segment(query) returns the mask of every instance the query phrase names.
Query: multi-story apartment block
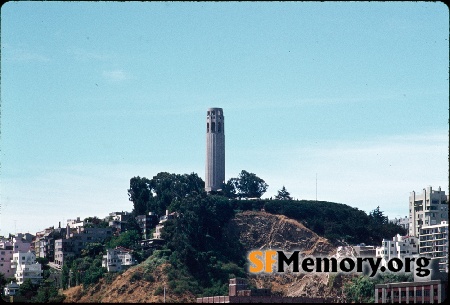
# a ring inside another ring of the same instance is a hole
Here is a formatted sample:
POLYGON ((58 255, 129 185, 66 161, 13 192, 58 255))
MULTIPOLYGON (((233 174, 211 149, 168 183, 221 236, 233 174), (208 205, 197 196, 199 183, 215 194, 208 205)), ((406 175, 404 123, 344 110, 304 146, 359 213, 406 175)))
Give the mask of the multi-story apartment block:
POLYGON ((135 218, 141 230, 142 238, 142 239, 146 239, 150 238, 151 234, 151 232, 155 227, 158 224, 159 220, 157 215, 149 211, 148 215, 139 215, 135 218))
POLYGON ((79 226, 75 228, 70 228, 68 224, 65 238, 62 238, 55 240, 55 254, 54 263, 61 268, 64 263, 64 259, 70 256, 77 256, 81 254, 82 249, 89 243, 103 242, 106 238, 112 236, 112 230, 110 227, 104 228, 93 227, 85 228, 79 226))
POLYGON ((107 268, 108 272, 114 272, 121 271, 131 266, 136 264, 136 262, 133 258, 131 254, 131 250, 121 247, 117 247, 114 249, 107 249, 107 254, 103 256, 102 267, 107 268))
POLYGON ((441 221, 441 223, 439 224, 428 226, 424 226, 420 229, 419 244, 419 252, 421 256, 426 256, 432 258, 437 258, 439 261, 439 269, 442 271, 448 272, 448 251, 449 241, 448 243, 449 232, 448 228, 449 228, 447 221, 441 221))
POLYGON ((0 271, 6 278, 11 277, 15 274, 15 270, 12 266, 11 263, 13 259, 13 254, 19 252, 28 252, 31 248, 31 243, 27 241, 31 239, 32 235, 27 233, 27 234, 18 233, 16 236, 13 236, 9 239, 2 238, 0 241, 0 271))
POLYGON ((35 252, 36 257, 45 257, 45 236, 48 236, 53 229, 53 227, 49 227, 51 228, 47 228, 42 231, 36 232, 35 238, 32 242, 32 248, 35 252))
POLYGON ((59 223, 59 227, 55 229, 52 227, 46 229, 40 232, 37 232, 34 241, 34 250, 37 257, 48 258, 49 261, 53 261, 55 253, 55 240, 64 237, 66 234, 66 228, 61 228, 59 223))
POLYGON ((36 257, 34 253, 30 251, 27 252, 18 252, 13 254, 13 259, 11 263, 11 268, 15 269, 15 273, 14 275, 16 279, 17 284, 20 285, 27 279, 29 279, 35 284, 39 283, 42 278, 42 265, 36 262, 36 257))
POLYGON ((406 257, 411 257, 419 253, 418 239, 413 236, 401 236, 398 234, 391 240, 383 239, 381 247, 376 247, 376 257, 382 257, 382 265, 386 266, 387 262, 394 257, 402 259, 406 257))
POLYGON ((4 275, 5 279, 6 279, 13 276, 15 271, 15 270, 11 268, 11 262, 13 258, 13 245, 11 241, 6 239, 2 239, 1 241, 0 239, 0 273, 4 275))
POLYGON ((448 204, 449 196, 445 194, 445 191, 441 191, 440 186, 437 190, 433 190, 431 186, 423 189, 423 193, 419 195, 412 191, 409 198, 409 235, 412 236, 419 237, 420 229, 422 226, 426 226, 439 224, 442 220, 448 221, 448 204))

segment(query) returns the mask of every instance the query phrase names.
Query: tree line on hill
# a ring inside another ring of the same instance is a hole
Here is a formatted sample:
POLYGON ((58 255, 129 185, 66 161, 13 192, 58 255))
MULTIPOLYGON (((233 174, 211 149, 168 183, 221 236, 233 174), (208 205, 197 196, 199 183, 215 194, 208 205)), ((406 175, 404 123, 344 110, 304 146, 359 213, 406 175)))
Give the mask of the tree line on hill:
POLYGON ((268 213, 281 214, 299 221, 318 234, 328 238, 331 242, 356 244, 363 243, 374 245, 380 244, 383 238, 391 238, 397 234, 406 234, 402 227, 390 223, 378 206, 368 216, 364 211, 339 203, 319 201, 293 200, 284 186, 274 199, 260 199, 268 187, 264 180, 249 172, 243 170, 239 176, 228 181, 222 190, 205 194, 203 180, 195 173, 180 175, 163 172, 158 174, 151 179, 134 177, 130 180, 129 198, 133 205, 133 213, 137 215, 152 212, 162 215, 167 210, 177 213, 179 217, 166 221, 161 237, 167 241, 162 251, 158 252, 158 262, 166 261, 172 263, 167 271, 172 291, 182 292, 187 289, 200 296, 222 295, 228 292, 228 279, 234 276, 245 276, 245 252, 240 242, 225 229, 228 221, 239 211, 264 209, 268 213), (251 198, 257 200, 241 200, 251 198))

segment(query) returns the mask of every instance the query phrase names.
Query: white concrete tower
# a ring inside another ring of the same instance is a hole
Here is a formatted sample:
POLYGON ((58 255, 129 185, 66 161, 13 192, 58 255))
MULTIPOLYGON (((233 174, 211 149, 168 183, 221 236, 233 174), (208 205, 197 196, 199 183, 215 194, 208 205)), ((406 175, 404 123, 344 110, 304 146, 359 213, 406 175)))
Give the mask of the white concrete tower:
POLYGON ((209 108, 207 111, 206 138, 206 157, 205 180, 205 190, 208 192, 222 189, 222 185, 225 181, 225 145, 224 122, 224 117, 222 108, 209 108))

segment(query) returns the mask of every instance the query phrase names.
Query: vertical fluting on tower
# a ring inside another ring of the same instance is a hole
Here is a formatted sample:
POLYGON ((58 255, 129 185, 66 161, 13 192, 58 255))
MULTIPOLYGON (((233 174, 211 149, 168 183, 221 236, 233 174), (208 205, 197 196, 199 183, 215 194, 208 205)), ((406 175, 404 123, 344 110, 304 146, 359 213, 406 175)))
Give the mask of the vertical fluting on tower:
POLYGON ((225 145, 224 122, 224 117, 222 108, 210 108, 207 110, 206 135, 206 156, 205 179, 205 189, 207 192, 221 190, 222 186, 225 181, 225 145))

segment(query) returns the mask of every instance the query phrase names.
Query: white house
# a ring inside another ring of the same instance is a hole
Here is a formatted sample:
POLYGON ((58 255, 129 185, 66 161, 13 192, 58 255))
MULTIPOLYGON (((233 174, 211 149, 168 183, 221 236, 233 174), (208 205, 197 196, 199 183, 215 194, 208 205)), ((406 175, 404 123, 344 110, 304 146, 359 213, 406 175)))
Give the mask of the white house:
POLYGON ((117 247, 114 249, 107 249, 107 254, 103 256, 102 267, 106 267, 108 272, 117 272, 127 268, 137 263, 133 258, 131 254, 131 250, 121 247, 117 247))
POLYGON ((30 279, 34 283, 39 283, 42 278, 42 273, 43 273, 41 264, 36 262, 36 257, 34 253, 30 251, 26 252, 19 252, 13 254, 13 259, 11 263, 11 268, 16 270, 14 275, 16 279, 17 284, 21 285, 26 279, 30 279))

